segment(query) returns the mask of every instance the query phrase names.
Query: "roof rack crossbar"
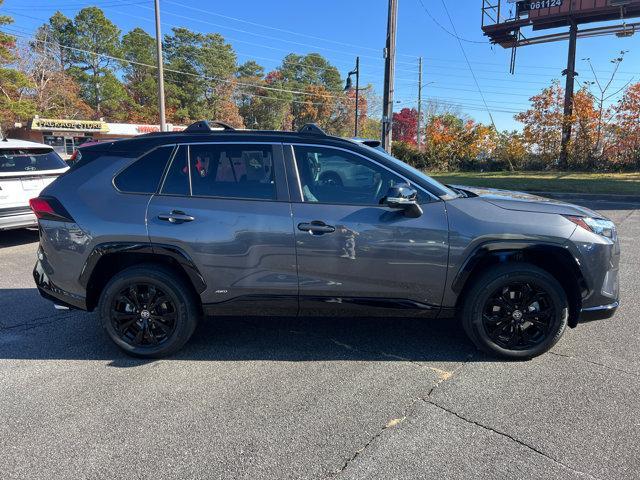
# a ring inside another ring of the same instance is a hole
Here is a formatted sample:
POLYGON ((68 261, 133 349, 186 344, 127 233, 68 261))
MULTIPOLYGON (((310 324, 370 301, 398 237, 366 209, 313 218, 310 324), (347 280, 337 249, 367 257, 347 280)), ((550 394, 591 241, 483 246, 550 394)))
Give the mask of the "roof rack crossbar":
POLYGON ((327 135, 317 124, 313 123, 308 123, 303 126, 299 129, 298 133, 307 134, 318 135, 323 136, 327 136, 327 135))
POLYGON ((209 133, 215 130, 211 127, 217 127, 221 128, 226 131, 234 131, 235 128, 226 123, 219 121, 214 121, 202 120, 189 125, 185 130, 185 132, 194 133, 209 133))

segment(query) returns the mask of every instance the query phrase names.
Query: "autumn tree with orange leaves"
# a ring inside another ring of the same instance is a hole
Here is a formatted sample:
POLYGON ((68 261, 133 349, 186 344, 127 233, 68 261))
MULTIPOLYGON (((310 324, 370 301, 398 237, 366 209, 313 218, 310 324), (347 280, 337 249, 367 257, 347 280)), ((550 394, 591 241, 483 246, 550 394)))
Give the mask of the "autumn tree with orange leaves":
POLYGON ((640 167, 640 82, 628 87, 615 109, 614 119, 615 119, 613 148, 609 152, 616 167, 640 167))

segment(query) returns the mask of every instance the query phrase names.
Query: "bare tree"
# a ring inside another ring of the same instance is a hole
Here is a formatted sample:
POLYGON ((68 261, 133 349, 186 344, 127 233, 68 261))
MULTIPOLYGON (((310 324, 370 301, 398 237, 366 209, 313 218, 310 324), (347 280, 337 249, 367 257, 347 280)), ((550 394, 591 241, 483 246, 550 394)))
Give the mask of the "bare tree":
POLYGON ((606 82, 600 80, 590 58, 581 59, 587 62, 594 77, 594 81, 586 81, 582 83, 587 89, 587 93, 593 98, 597 105, 598 114, 596 130, 596 141, 594 147, 598 156, 601 156, 604 152, 605 148, 603 140, 603 130, 607 125, 610 119, 613 115, 607 114, 605 107, 605 103, 626 89, 633 82, 633 77, 622 87, 610 93, 611 88, 625 55, 629 51, 623 50, 618 57, 614 58, 610 62, 614 65, 614 69, 606 82), (594 95, 589 89, 594 86, 597 87, 598 94, 594 95))
POLYGON ((22 91, 24 97, 32 99, 36 106, 36 111, 39 115, 66 118, 71 119, 93 117, 94 112, 80 97, 80 88, 73 78, 60 68, 57 56, 53 55, 51 47, 54 43, 49 41, 44 36, 31 43, 23 43, 19 44, 18 69, 28 77, 30 85, 22 91))

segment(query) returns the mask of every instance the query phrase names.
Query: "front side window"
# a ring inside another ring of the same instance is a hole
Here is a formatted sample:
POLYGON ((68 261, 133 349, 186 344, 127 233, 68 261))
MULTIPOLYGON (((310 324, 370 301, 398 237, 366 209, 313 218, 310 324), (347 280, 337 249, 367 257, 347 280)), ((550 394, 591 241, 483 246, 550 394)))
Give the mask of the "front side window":
POLYGON ((164 170, 173 150, 173 146, 168 146, 155 149, 142 157, 115 177, 114 182, 116 188, 122 192, 131 193, 144 193, 148 194, 155 193, 162 177, 164 170))
POLYGON ((322 147, 295 146, 294 151, 301 184, 303 197, 305 202, 351 205, 379 205, 382 198, 386 196, 388 189, 395 185, 408 183, 405 180, 377 164, 357 155, 341 150, 322 147))
POLYGON ((274 178, 273 148, 269 145, 248 145, 206 144, 204 145, 193 145, 189 147, 189 160, 192 196, 251 199, 276 200, 276 188, 274 178))

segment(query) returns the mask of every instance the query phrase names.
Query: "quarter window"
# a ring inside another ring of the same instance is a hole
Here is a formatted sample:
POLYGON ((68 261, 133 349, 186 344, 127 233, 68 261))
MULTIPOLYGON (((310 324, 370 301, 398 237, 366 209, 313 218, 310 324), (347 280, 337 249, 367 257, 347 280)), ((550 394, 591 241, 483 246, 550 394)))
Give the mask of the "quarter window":
POLYGON ((312 203, 324 203, 348 205, 379 205, 382 198, 386 196, 388 189, 396 184, 407 184, 405 180, 382 167, 357 155, 345 151, 328 148, 317 147, 295 146, 294 148, 304 201, 312 203))
POLYGON ((150 152, 139 159, 115 177, 114 183, 118 190, 129 193, 142 193, 151 194, 156 192, 166 166, 173 150, 172 146, 158 148, 150 152))
POLYGON ((188 151, 188 147, 183 145, 178 148, 163 184, 161 193, 168 195, 177 195, 186 196, 190 195, 189 176, 188 151))

